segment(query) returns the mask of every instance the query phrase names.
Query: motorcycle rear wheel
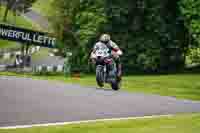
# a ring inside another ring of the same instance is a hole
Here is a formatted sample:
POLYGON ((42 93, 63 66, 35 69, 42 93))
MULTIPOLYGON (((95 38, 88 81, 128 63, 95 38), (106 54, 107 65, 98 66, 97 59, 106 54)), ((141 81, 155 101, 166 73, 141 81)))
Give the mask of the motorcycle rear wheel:
POLYGON ((121 80, 119 83, 116 79, 115 81, 111 83, 111 85, 112 89, 116 91, 120 89, 121 85, 121 80))

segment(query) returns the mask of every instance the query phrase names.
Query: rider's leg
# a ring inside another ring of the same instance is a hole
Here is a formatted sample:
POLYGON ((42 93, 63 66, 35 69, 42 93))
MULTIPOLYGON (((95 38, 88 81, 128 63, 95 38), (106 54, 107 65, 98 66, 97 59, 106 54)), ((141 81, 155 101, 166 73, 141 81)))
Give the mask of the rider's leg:
POLYGON ((120 82, 122 75, 122 65, 120 59, 121 58, 117 58, 116 60, 117 72, 117 77, 120 82))

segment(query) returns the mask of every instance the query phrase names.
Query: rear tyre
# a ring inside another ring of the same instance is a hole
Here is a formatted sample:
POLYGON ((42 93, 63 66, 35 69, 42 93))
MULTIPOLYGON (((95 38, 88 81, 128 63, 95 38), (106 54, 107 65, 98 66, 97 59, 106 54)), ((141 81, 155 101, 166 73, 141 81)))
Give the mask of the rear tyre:
POLYGON ((112 82, 111 85, 112 89, 116 91, 120 89, 121 83, 121 82, 114 81, 116 82, 112 82))
POLYGON ((96 81, 99 87, 103 87, 104 85, 104 76, 103 67, 101 66, 97 66, 96 71, 96 81))

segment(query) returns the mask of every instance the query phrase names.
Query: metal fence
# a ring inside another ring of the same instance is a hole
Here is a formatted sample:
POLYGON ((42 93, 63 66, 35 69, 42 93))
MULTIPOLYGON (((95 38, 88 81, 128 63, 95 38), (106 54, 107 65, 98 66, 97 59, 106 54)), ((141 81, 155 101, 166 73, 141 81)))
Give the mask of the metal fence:
POLYGON ((54 72, 56 73, 60 73, 64 72, 64 67, 63 65, 53 66, 44 66, 42 65, 30 67, 24 67, 22 68, 18 67, 14 67, 6 65, 0 65, 0 70, 1 72, 5 71, 10 72, 22 72, 37 73, 45 73, 50 72, 50 73, 54 72))
MULTIPOLYGON (((21 55, 21 51, 18 49, 19 50, 15 49, 16 50, 15 52, 13 48, 13 52, 11 49, 7 50, 9 49, 5 50, 1 50, 0 53, 0 59, 10 59, 16 56, 17 55, 21 55)), ((28 50, 30 51, 27 53, 32 54, 33 54, 39 51, 41 49, 38 47, 34 47, 28 50)))

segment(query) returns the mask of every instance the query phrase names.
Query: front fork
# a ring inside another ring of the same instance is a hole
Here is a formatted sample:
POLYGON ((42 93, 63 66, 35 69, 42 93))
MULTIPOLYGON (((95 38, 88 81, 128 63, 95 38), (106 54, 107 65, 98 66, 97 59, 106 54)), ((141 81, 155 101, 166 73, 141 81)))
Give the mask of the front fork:
POLYGON ((104 80, 107 84, 108 80, 108 76, 109 76, 107 71, 107 67, 108 66, 104 65, 104 70, 103 68, 104 74, 104 80))
POLYGON ((107 67, 105 64, 104 68, 104 72, 106 76, 105 79, 107 80, 104 80, 108 83, 110 83, 114 81, 115 80, 116 80, 117 75, 117 71, 116 64, 114 63, 112 64, 107 64, 107 67))

